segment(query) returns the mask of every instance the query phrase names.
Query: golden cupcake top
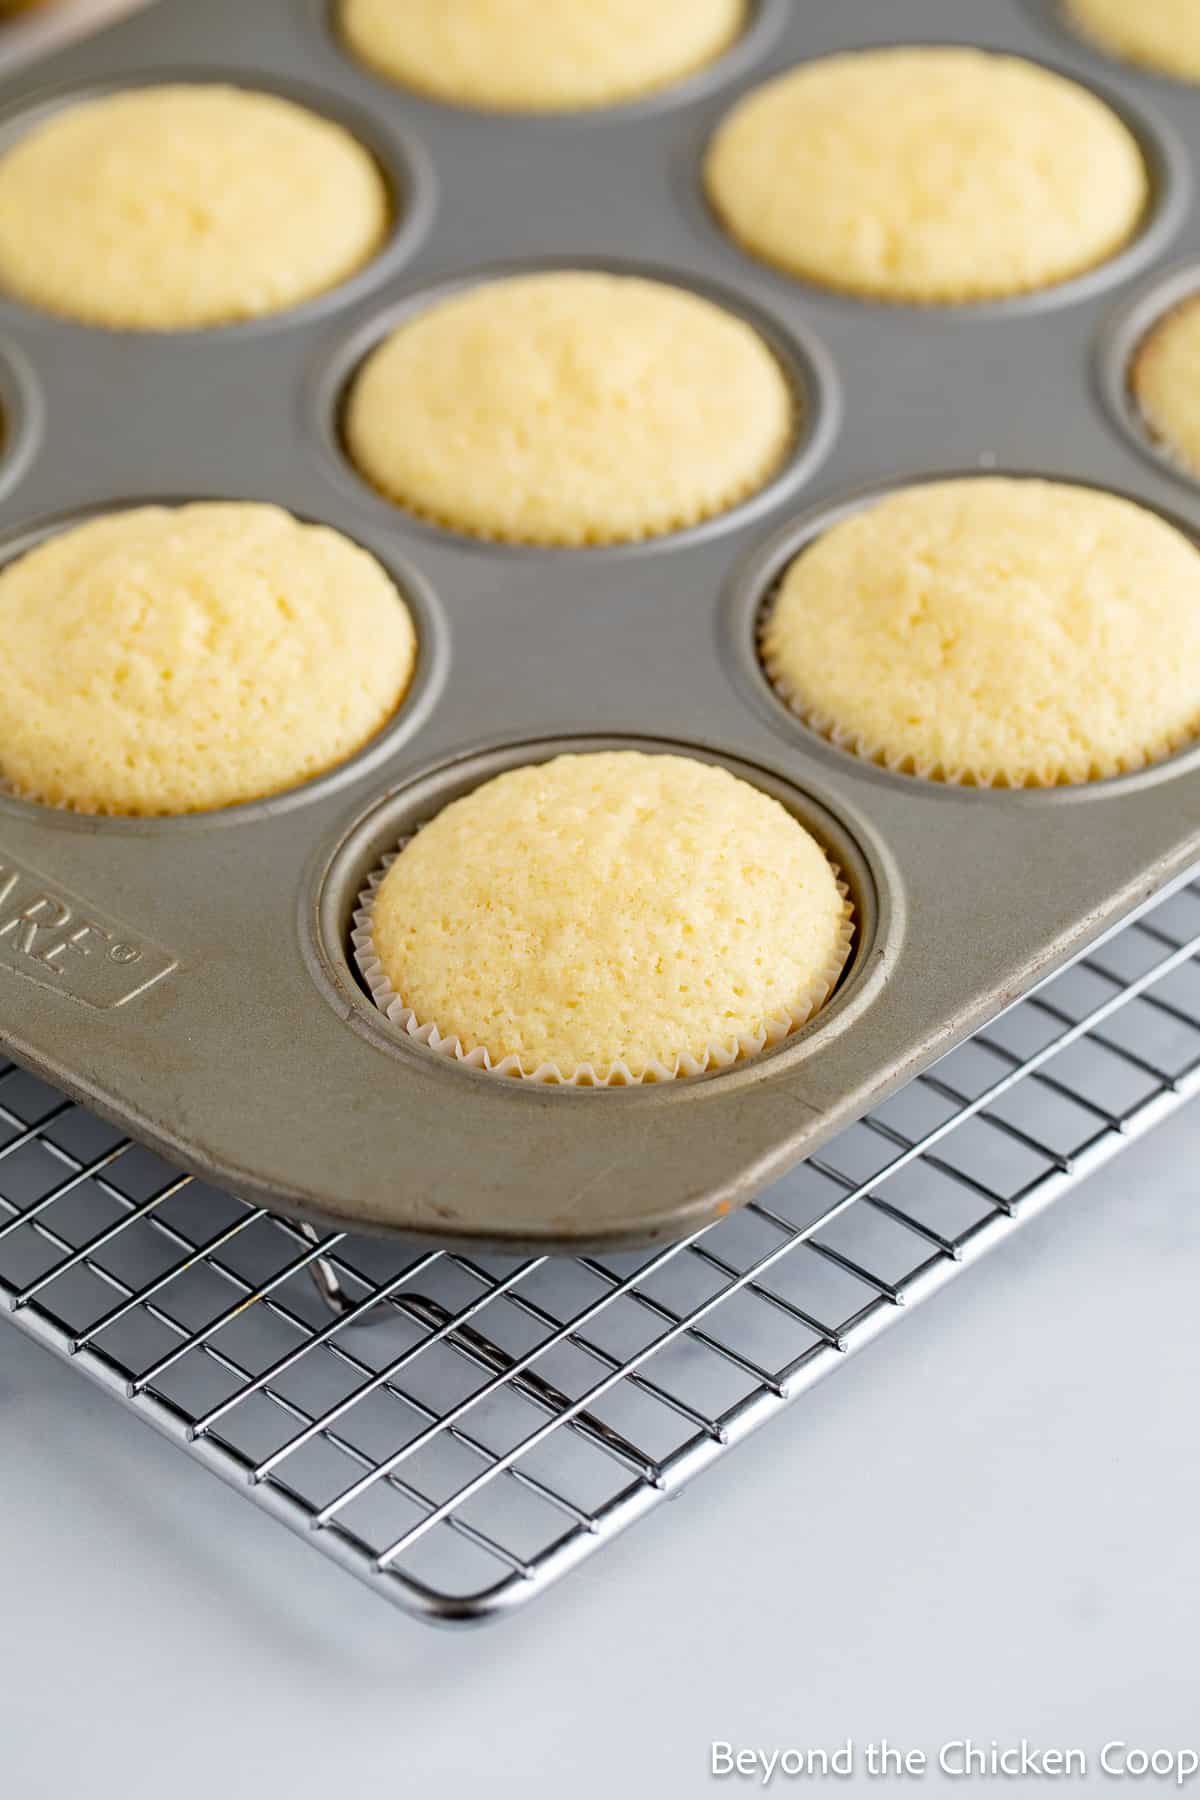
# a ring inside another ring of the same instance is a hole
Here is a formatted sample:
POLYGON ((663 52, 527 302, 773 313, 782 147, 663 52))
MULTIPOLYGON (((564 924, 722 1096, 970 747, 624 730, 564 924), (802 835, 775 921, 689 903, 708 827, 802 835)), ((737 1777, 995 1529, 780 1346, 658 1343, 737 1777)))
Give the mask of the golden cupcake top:
POLYGON ((684 79, 725 51, 739 35, 746 19, 746 0, 627 0, 404 0, 341 0, 338 17, 343 38, 353 55, 386 78, 445 102, 493 110, 537 111, 585 109, 634 99, 684 79))
POLYGON ((1063 0, 1065 15, 1080 33, 1113 55, 1184 80, 1200 82, 1200 14, 1192 0, 1063 0))
POLYGON ((204 502, 176 508, 146 507, 101 516, 52 536, 0 571, 0 634, 5 646, 0 698, 0 778, 11 792, 81 812, 148 815, 201 811, 258 799, 297 785, 347 759, 389 720, 409 687, 417 645, 410 615, 390 578, 372 556, 330 529, 301 523, 274 505, 204 502))
POLYGON ((1064 281, 1113 256, 1135 234, 1149 198, 1148 176, 1136 139, 1114 112, 1085 88, 1026 60, 959 47, 909 47, 854 51, 805 63, 753 90, 736 104, 719 127, 708 152, 704 173, 710 201, 727 230, 753 254, 805 280, 883 300, 948 303, 1011 296, 1064 281))
POLYGON ((1004 786, 1044 786, 1089 780, 1140 768, 1191 742, 1200 730, 1200 556, 1191 541, 1155 514, 1110 493, 1042 480, 977 477, 910 487, 863 506, 804 549, 787 569, 767 616, 761 644, 765 667, 794 711, 833 741, 888 767, 942 780, 1004 786))
POLYGON ((1193 296, 1168 312, 1148 334, 1134 357, 1130 375, 1131 390, 1151 435, 1191 473, 1200 477, 1200 296, 1193 296))
POLYGON ((783 1037, 822 1005, 846 959, 850 937, 846 905, 825 851, 780 803, 718 767, 677 755, 621 751, 567 755, 502 774, 443 809, 400 851, 375 895, 370 930, 373 950, 394 993, 421 1025, 432 1025, 467 1054, 482 1047, 493 1067, 515 1059, 503 1072, 533 1074, 549 1066, 564 1080, 586 1068, 602 1081, 618 1066, 634 1079, 673 1074, 680 1063, 727 1062, 783 1037))
POLYGON ((781 366, 747 322, 690 291, 647 279, 581 271, 559 271, 501 279, 451 295, 404 322, 369 356, 351 388, 343 422, 347 449, 362 475, 393 502, 441 525, 486 538, 575 546, 637 540, 690 526, 739 502, 766 482, 784 459, 795 433, 794 402, 781 366))
POLYGON ((342 127, 276 95, 215 84, 145 86, 66 106, 35 126, 0 156, 0 288, 22 301, 83 322, 115 328, 169 331, 231 323, 287 309, 345 280, 377 253, 391 224, 387 184, 370 154, 342 127))

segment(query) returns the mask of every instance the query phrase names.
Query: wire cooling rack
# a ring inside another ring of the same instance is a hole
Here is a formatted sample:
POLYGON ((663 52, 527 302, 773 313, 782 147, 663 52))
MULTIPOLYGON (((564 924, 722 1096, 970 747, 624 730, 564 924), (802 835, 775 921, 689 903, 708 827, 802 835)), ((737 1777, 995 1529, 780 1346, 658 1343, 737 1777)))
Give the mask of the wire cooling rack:
POLYGON ((680 1487, 942 1283, 1200 1087, 1200 881, 1193 881, 996 1021, 737 1215, 680 1245, 635 1255, 529 1260, 428 1253, 340 1234, 319 1236, 175 1171, 57 1092, 10 1065, 0 1078, 0 1310, 401 1608, 439 1620, 481 1620, 530 1598, 680 1487))

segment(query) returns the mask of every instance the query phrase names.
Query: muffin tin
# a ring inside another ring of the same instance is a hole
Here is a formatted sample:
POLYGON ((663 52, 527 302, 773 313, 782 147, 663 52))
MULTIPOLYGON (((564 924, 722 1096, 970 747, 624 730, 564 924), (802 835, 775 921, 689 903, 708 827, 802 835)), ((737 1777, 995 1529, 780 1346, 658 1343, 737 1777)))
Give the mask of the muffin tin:
POLYGON ((1162 263, 1200 255, 1190 170, 1200 151, 1195 91, 1104 59, 1032 0, 845 0, 835 9, 761 0, 739 45, 700 75, 646 101, 581 115, 496 117, 435 104, 390 87, 346 56, 319 0, 165 0, 41 67, 38 91, 10 82, 1 97, 0 143, 73 97, 151 79, 229 79, 294 96, 351 126, 379 157, 400 203, 398 225, 381 257, 344 286, 287 314, 225 329, 165 335, 97 331, 0 300, 3 556, 96 509, 199 497, 267 499, 339 529, 381 557, 408 594, 422 641, 415 684, 397 719, 352 762, 287 795, 220 813, 169 820, 89 819, 0 797, 0 1018, 13 1056, 190 1169, 277 1210, 316 1222, 515 1250, 620 1246, 684 1235, 726 1212, 1173 881, 1200 857, 1200 748, 1136 775, 1049 792, 986 792, 927 784, 866 765, 813 736, 774 696, 756 660, 755 628, 765 596, 797 545, 867 495, 924 477, 991 471, 1046 474, 1127 493, 1200 535, 1200 490, 1148 449, 1122 385, 1132 331, 1153 316, 1162 263), (373 1008, 348 958, 351 910, 366 873, 412 824, 500 769, 560 751, 617 744, 683 750, 718 761, 782 799, 826 844, 849 882, 859 918, 855 953, 837 994, 817 1019, 776 1050, 731 1070, 670 1084, 594 1092, 509 1081, 449 1064, 402 1039, 373 1008), (806 426, 787 468, 751 501, 694 529, 643 544, 577 551, 491 546, 419 523, 371 492, 342 456, 336 415, 347 377, 397 315, 449 287, 503 270, 579 265, 650 272, 719 297, 763 329, 803 396, 806 426), (742 254, 707 213, 699 181, 703 146, 726 108, 748 87, 803 57, 892 41, 973 42, 1043 60, 1093 87, 1131 122, 1145 148, 1156 191, 1143 231, 1121 256, 1075 281, 1019 300, 931 310, 864 303, 796 283, 742 254))

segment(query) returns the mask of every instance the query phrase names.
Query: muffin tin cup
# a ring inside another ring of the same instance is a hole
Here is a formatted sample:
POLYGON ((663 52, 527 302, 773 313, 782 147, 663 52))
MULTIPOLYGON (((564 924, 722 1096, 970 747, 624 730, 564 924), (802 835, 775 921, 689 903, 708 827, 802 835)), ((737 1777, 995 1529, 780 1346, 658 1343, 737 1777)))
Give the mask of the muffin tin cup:
MULTIPOLYGON (((313 775, 256 798, 212 808, 177 814, 86 812, 10 784, 0 772, 0 804, 32 809, 34 817, 49 817, 90 830, 100 828, 135 833, 190 834, 232 824, 247 823, 318 799, 393 759, 406 738, 418 731, 437 703, 446 678, 448 661, 445 620, 433 590, 411 565, 400 565, 394 554, 374 553, 401 596, 417 636, 416 656, 409 682, 395 710, 376 731, 339 761, 313 775)), ((121 497, 106 505, 82 508, 49 520, 38 520, 0 540, 0 570, 51 538, 101 516, 148 506, 174 507, 186 504, 192 496, 151 494, 135 499, 121 497)), ((314 517, 297 513, 303 524, 323 523, 314 517)), ((244 492, 236 499, 253 503, 260 496, 244 492)), ((225 492, 210 498, 228 501, 235 497, 225 492)), ((4 371, 0 365, 0 400, 4 392, 4 371)), ((5 466, 0 458, 0 482, 5 466)))
POLYGON ((1078 52, 1085 52, 1093 62, 1103 65, 1106 74, 1120 70, 1128 77, 1159 84, 1169 83, 1178 88, 1196 88, 1196 78, 1170 69, 1148 59, 1125 57, 1115 47, 1087 29, 1084 23, 1072 17, 1064 0, 1022 0, 1035 22, 1044 28, 1054 32, 1078 52))
POLYGON ((359 895, 351 938, 355 965, 377 1008, 389 1023, 434 1054, 453 1059, 456 1063, 503 1077, 559 1087, 614 1088, 669 1082, 729 1068, 779 1045, 816 1016, 837 987, 850 959, 855 934, 854 911, 847 886, 831 863, 844 908, 836 949, 828 964, 815 979, 814 992, 805 1002, 767 1021, 760 1031, 709 1044, 703 1054, 682 1053, 670 1065, 655 1058, 636 1074, 622 1058, 605 1067, 588 1062, 565 1067, 550 1060, 528 1069, 515 1053, 494 1061, 485 1046, 466 1048, 457 1036, 444 1034, 434 1021, 421 1021, 394 988, 373 942, 373 911, 378 891, 391 865, 413 839, 408 836, 373 870, 359 895))
POLYGON ((1200 297, 1200 261, 1192 260, 1157 272, 1117 309, 1101 335, 1097 346, 1096 371, 1100 393, 1112 420, 1141 452, 1196 492, 1200 487, 1200 475, 1191 469, 1148 420, 1133 389, 1133 376, 1136 360, 1143 346, 1175 310, 1200 297))
POLYGON ((324 447, 329 475, 380 520, 394 526, 398 515, 417 533, 467 544, 485 544, 493 553, 575 559, 625 555, 701 541, 735 530, 799 492, 826 458, 839 430, 841 407, 837 371, 822 343, 797 320, 784 321, 727 286, 683 270, 621 256, 601 258, 582 253, 574 257, 511 261, 475 267, 435 284, 417 287, 378 311, 325 357, 309 384, 306 402, 313 430, 324 447), (395 330, 451 297, 508 278, 559 272, 586 272, 636 278, 693 293, 751 326, 773 357, 787 385, 794 409, 792 434, 781 455, 744 492, 695 519, 637 537, 579 545, 493 537, 448 524, 388 499, 357 466, 346 442, 343 421, 352 388, 367 362, 395 330))
POLYGON ((1115 287, 1146 268, 1167 249, 1184 222, 1191 199, 1193 174, 1184 137, 1167 118, 1111 79, 1111 67, 1079 69, 1055 54, 1044 30, 1031 45, 1007 45, 981 30, 966 36, 960 15, 943 32, 865 33, 853 42, 841 41, 819 52, 834 55, 845 49, 968 46, 999 54, 1015 54, 1090 92, 1121 120, 1138 144, 1150 184, 1147 205, 1128 237, 1104 257, 1048 282, 1007 293, 929 300, 875 295, 793 274, 743 243, 723 221, 707 190, 703 169, 713 133, 695 135, 691 157, 680 173, 677 199, 699 228, 769 275, 777 291, 808 289, 884 316, 921 315, 951 322, 961 319, 990 323, 1077 305, 1115 287))
POLYGON ((404 93, 414 104, 487 120, 513 120, 552 131, 577 130, 591 125, 610 128, 657 116, 722 91, 731 82, 756 67, 757 62, 774 47, 785 28, 791 0, 747 0, 747 17, 741 32, 723 51, 670 82, 624 98, 569 108, 539 108, 531 112, 453 101, 433 94, 404 89, 368 63, 358 61, 343 40, 338 23, 339 0, 297 0, 317 51, 333 50, 340 57, 353 60, 364 75, 376 83, 382 97, 404 93))
MULTIPOLYGON (((1159 742, 1146 748, 1140 759, 1112 760, 1081 779, 1048 772, 1044 779, 1011 779, 1001 774, 986 776, 968 766, 921 760, 841 726, 836 718, 809 704, 772 658, 766 646, 767 627, 780 587, 790 567, 826 530, 907 486, 898 482, 856 497, 809 518, 788 532, 757 577, 751 576, 740 588, 737 601, 739 636, 748 623, 753 655, 762 679, 776 699, 798 723, 837 750, 893 774, 938 786, 1041 795, 1067 789, 1086 792, 1125 777, 1135 778, 1178 757, 1200 758, 1200 704, 1191 730, 1164 734, 1159 742)), ((1200 551, 1200 537, 1185 521, 1158 508, 1163 520, 1194 541, 1200 551)), ((1007 471, 956 471, 941 480, 972 480, 984 475, 1006 477, 1007 471)), ((1007 478, 1033 480, 1049 478, 1025 472, 1007 478)), ((934 474, 913 485, 937 484, 940 479, 934 474)), ((1122 368, 1127 368, 1130 349, 1122 348, 1122 368)))
MULTIPOLYGON (((1200 766, 1200 713, 1194 731, 1166 736, 1138 762, 1115 763, 1080 781, 1061 778, 1017 781, 981 777, 967 766, 948 769, 939 764, 925 764, 868 741, 806 703, 790 681, 773 665, 764 645, 765 631, 781 582, 795 561, 831 527, 906 487, 973 479, 982 475, 1019 480, 1064 480, 1035 469, 999 470, 990 464, 984 469, 931 470, 913 482, 886 482, 841 497, 824 507, 801 515, 754 559, 734 587, 726 642, 739 679, 779 719, 781 710, 792 724, 839 753, 890 776, 924 784, 926 791, 969 789, 985 797, 991 794, 1033 799, 1065 795, 1102 797, 1125 785, 1200 766)), ((1151 509, 1200 547, 1200 530, 1175 510, 1159 505, 1151 509)), ((1124 371, 1140 337, 1120 331, 1119 367, 1124 371)), ((1130 492, 1083 481, 1076 484, 1147 504, 1130 492)), ((1200 284, 1200 271, 1192 271, 1191 280, 1200 284)), ((1176 463, 1176 472, 1191 480, 1176 463)), ((1103 359, 1107 370, 1112 351, 1103 359)), ((1136 308, 1140 319, 1145 301, 1136 308)))
POLYGON ((39 448, 44 424, 41 394, 32 366, 24 356, 10 346, 0 356, 0 501, 23 479, 39 448))
POLYGON ((36 106, 153 79, 233 79, 308 100, 414 175, 394 244, 356 278, 294 311, 205 332, 125 333, 82 326, 0 298, 1 554, 99 509, 206 498, 269 500, 360 542, 397 578, 418 623, 418 672, 393 726, 337 771, 265 802, 177 818, 91 818, 0 795, 0 1017, 8 1053, 183 1166, 283 1214, 424 1243, 529 1251, 611 1249, 678 1238, 719 1218, 1174 882, 1200 858, 1200 749, 1078 788, 986 791, 915 779, 848 754, 789 713, 759 665, 754 623, 771 582, 807 535, 875 492, 959 473, 1031 472, 1122 492, 1200 535, 1200 493, 1100 405, 1094 378, 1126 280, 1167 249, 1186 266, 1200 265, 1200 224, 1189 169, 1200 153, 1194 94, 1076 49, 1030 8, 960 0, 846 0, 836 9, 765 0, 743 42, 699 78, 642 103, 573 116, 488 115, 426 101, 389 86, 342 54, 314 0, 164 0, 109 30, 0 88, 0 118, 15 132, 36 106), (505 767, 591 748, 664 749, 716 762, 787 805, 839 866, 854 904, 855 945, 836 989, 818 1013, 772 1048, 687 1078, 596 1089, 506 1078, 432 1052, 382 1015, 354 963, 354 914, 369 876, 422 821, 505 767), (491 544, 414 519, 372 492, 347 464, 337 439, 337 402, 351 371, 394 316, 449 288, 510 269, 633 268, 710 293, 758 326, 804 387, 809 434, 775 482, 696 528, 636 544, 579 550, 491 544), (1155 209, 1129 251, 1076 282, 1010 302, 916 308, 876 304, 804 285, 745 255, 717 226, 700 199, 700 159, 721 117, 746 88, 807 57, 894 40, 969 42, 1062 65, 1138 122, 1157 158, 1155 209))
POLYGON ((0 319, 10 307, 35 319, 51 319, 62 328, 126 337, 164 339, 175 345, 211 342, 215 333, 224 338, 250 337, 315 320, 368 292, 403 269, 430 227, 436 208, 436 184, 432 166, 419 143, 409 134, 306 78, 290 79, 271 70, 213 61, 194 65, 163 62, 104 79, 51 82, 16 101, 0 105, 0 156, 30 131, 72 106, 141 88, 169 85, 234 86, 275 96, 342 127, 371 155, 386 188, 391 212, 382 241, 358 263, 328 285, 276 309, 243 318, 176 327, 109 326, 100 320, 49 313, 24 299, 0 293, 0 319))

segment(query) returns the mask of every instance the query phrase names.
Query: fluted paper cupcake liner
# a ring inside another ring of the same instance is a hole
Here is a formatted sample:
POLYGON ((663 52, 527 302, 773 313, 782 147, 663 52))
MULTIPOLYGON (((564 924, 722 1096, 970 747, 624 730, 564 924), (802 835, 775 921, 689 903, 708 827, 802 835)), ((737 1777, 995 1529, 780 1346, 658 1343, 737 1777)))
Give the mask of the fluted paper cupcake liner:
POLYGON ((565 1068, 549 1060, 529 1069, 515 1053, 494 1061, 485 1046, 467 1049, 456 1035, 444 1035, 433 1020, 420 1020, 393 987, 373 944, 373 912, 377 892, 392 863, 412 839, 411 833, 374 869, 359 894, 351 935, 355 963, 378 1009, 395 1026, 432 1053, 491 1074, 547 1084, 581 1087, 613 1087, 658 1083, 730 1067, 784 1041, 820 1011, 838 983, 848 960, 854 936, 854 913, 846 885, 831 862, 844 910, 828 964, 811 978, 808 989, 788 1011, 766 1021, 759 1031, 712 1044, 699 1056, 683 1052, 670 1065, 653 1059, 638 1071, 619 1058, 607 1067, 584 1063, 565 1068))
POLYGON ((1064 760, 1056 758, 1053 747, 1048 745, 1042 770, 984 772, 967 764, 949 765, 937 760, 924 760, 907 751, 872 741, 860 732, 848 729, 804 698, 782 672, 765 643, 770 617, 769 606, 759 624, 758 643, 760 661, 775 693, 794 716, 828 743, 888 771, 947 785, 993 789, 1039 789, 1079 785, 1124 774, 1135 773, 1160 762, 1200 739, 1200 717, 1188 728, 1167 732, 1140 750, 1139 754, 1092 760, 1085 774, 1069 773, 1064 760))

